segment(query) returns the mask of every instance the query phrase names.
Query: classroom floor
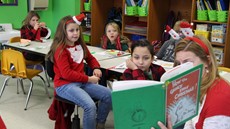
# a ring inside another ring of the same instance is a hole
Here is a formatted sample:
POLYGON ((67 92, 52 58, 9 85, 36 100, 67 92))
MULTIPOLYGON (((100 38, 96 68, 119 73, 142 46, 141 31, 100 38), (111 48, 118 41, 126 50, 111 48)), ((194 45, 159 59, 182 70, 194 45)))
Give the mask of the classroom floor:
MULTIPOLYGON (((49 99, 45 92, 44 88, 41 81, 40 82, 40 78, 34 78, 34 86, 30 100, 28 106, 28 108, 25 112, 24 108, 27 95, 28 94, 24 95, 19 87, 21 93, 17 94, 16 91, 16 79, 9 79, 8 84, 5 89, 1 98, 0 99, 0 115, 5 123, 7 127, 7 129, 53 129, 54 127, 54 121, 53 121, 48 118, 48 114, 47 111, 49 107, 52 102, 52 99, 49 99)), ((114 128, 113 123, 113 115, 111 111, 110 113, 106 123, 106 129, 112 129, 114 128)), ((25 91, 28 92, 29 86, 29 82, 27 79, 24 83, 25 87, 25 91)), ((2 86, 3 82, 6 76, 0 75, 0 89, 2 86)), ((49 89, 50 94, 53 94, 53 84, 51 81, 51 86, 49 89)), ((82 123, 82 110, 80 107, 80 111, 81 125, 82 123)))

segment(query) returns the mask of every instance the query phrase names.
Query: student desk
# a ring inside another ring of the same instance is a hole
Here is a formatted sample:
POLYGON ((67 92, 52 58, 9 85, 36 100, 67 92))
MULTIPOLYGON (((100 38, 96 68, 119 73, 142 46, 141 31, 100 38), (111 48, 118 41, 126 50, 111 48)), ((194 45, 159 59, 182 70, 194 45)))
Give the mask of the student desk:
POLYGON ((22 46, 18 45, 21 43, 17 42, 13 43, 7 43, 3 45, 8 48, 13 48, 21 51, 25 51, 36 54, 44 56, 49 52, 51 44, 52 44, 52 39, 50 39, 43 42, 40 42, 32 41, 31 40, 30 45, 26 46, 22 46))
POLYGON ((106 54, 106 49, 103 49, 99 47, 91 46, 87 46, 92 55, 96 58, 99 62, 105 60, 117 58, 129 55, 131 54, 126 52, 125 51, 124 55, 118 56, 111 55, 107 53, 106 54))
MULTIPOLYGON (((124 67, 126 66, 125 62, 129 57, 130 59, 130 55, 128 56, 126 56, 114 58, 105 60, 99 61, 100 65, 105 69, 106 69, 117 72, 122 73, 123 73, 126 68, 124 67), (116 66, 117 66, 119 65, 122 67, 116 68, 116 66)), ((153 63, 161 66, 167 71, 171 69, 173 67, 173 63, 171 62, 169 62, 161 60, 156 60, 154 61, 153 62, 153 63)))
POLYGON ((16 30, 10 30, 12 31, 8 31, 0 32, 0 40, 1 42, 6 41, 7 41, 11 38, 13 37, 20 36, 20 31, 16 30))

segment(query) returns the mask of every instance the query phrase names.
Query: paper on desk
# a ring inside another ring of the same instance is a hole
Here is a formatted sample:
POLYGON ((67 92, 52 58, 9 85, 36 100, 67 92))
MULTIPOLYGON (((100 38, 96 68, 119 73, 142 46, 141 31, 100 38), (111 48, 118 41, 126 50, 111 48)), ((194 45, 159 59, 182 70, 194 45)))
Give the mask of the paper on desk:
POLYGON ((126 69, 127 68, 126 63, 127 62, 124 62, 120 64, 115 67, 115 69, 126 69))
POLYGON ((112 55, 110 55, 105 52, 96 52, 95 54, 108 57, 115 57, 112 55))

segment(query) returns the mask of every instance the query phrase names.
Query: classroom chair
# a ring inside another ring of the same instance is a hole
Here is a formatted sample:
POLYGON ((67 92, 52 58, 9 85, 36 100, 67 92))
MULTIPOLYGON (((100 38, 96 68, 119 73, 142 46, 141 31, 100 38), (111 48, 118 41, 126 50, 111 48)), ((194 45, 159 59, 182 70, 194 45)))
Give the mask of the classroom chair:
POLYGON ((230 73, 230 68, 224 67, 220 67, 222 66, 218 67, 219 72, 220 71, 224 71, 230 73))
POLYGON ((230 82, 230 78, 229 80, 230 74, 230 68, 224 67, 218 67, 219 72, 220 76, 224 78, 225 79, 230 82))
MULTIPOLYGON (((26 65, 29 66, 34 66, 35 69, 37 67, 35 66, 40 66, 45 73, 45 75, 47 82, 47 84, 50 88, 49 78, 48 78, 46 70, 45 71, 43 64, 42 66, 43 61, 34 61, 26 60, 25 58, 26 65)), ((18 36, 10 38, 9 43, 10 43, 20 42, 21 37, 18 36)))
POLYGON ((4 81, 3 85, 0 92, 0 99, 2 95, 4 90, 7 83, 10 78, 17 78, 17 81, 20 82, 23 91, 25 94, 24 87, 22 81, 24 79, 28 79, 30 82, 30 87, 28 93, 24 110, 27 110, 28 103, 31 95, 32 91, 34 85, 32 79, 33 78, 36 76, 40 77, 44 84, 45 91, 49 98, 51 98, 48 91, 48 87, 45 83, 45 81, 42 76, 38 75, 43 71, 40 70, 27 68, 26 66, 24 57, 22 53, 18 51, 10 49, 3 49, 2 52, 1 71, 3 75, 8 76, 4 81), (13 70, 12 67, 12 66, 14 66, 13 70))

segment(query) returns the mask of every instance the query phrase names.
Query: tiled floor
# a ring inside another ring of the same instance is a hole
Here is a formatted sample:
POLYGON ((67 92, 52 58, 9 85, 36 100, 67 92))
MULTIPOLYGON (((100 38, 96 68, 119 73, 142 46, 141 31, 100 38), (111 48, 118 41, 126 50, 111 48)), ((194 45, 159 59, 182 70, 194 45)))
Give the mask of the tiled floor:
MULTIPOLYGON (((53 129, 54 127, 54 121, 51 121, 48 117, 47 110, 52 102, 52 99, 49 99, 45 93, 45 91, 41 81, 37 77, 34 81, 35 85, 29 102, 27 111, 24 111, 24 108, 27 95, 24 95, 21 91, 18 95, 16 92, 16 79, 10 79, 6 88, 0 100, 0 114, 5 123, 7 127, 7 129, 53 129)), ((114 128, 113 123, 113 115, 111 111, 108 118, 108 119, 106 123, 106 129, 112 129, 114 128)), ((0 75, 0 89, 2 86, 3 82, 5 78, 4 76, 0 75)), ((29 87, 29 81, 25 81, 25 84, 24 82, 26 92, 28 91, 29 87)), ((51 86, 49 89, 50 94, 53 94, 53 85, 51 82, 51 86)), ((82 111, 80 108, 80 117, 82 117, 82 111)))

